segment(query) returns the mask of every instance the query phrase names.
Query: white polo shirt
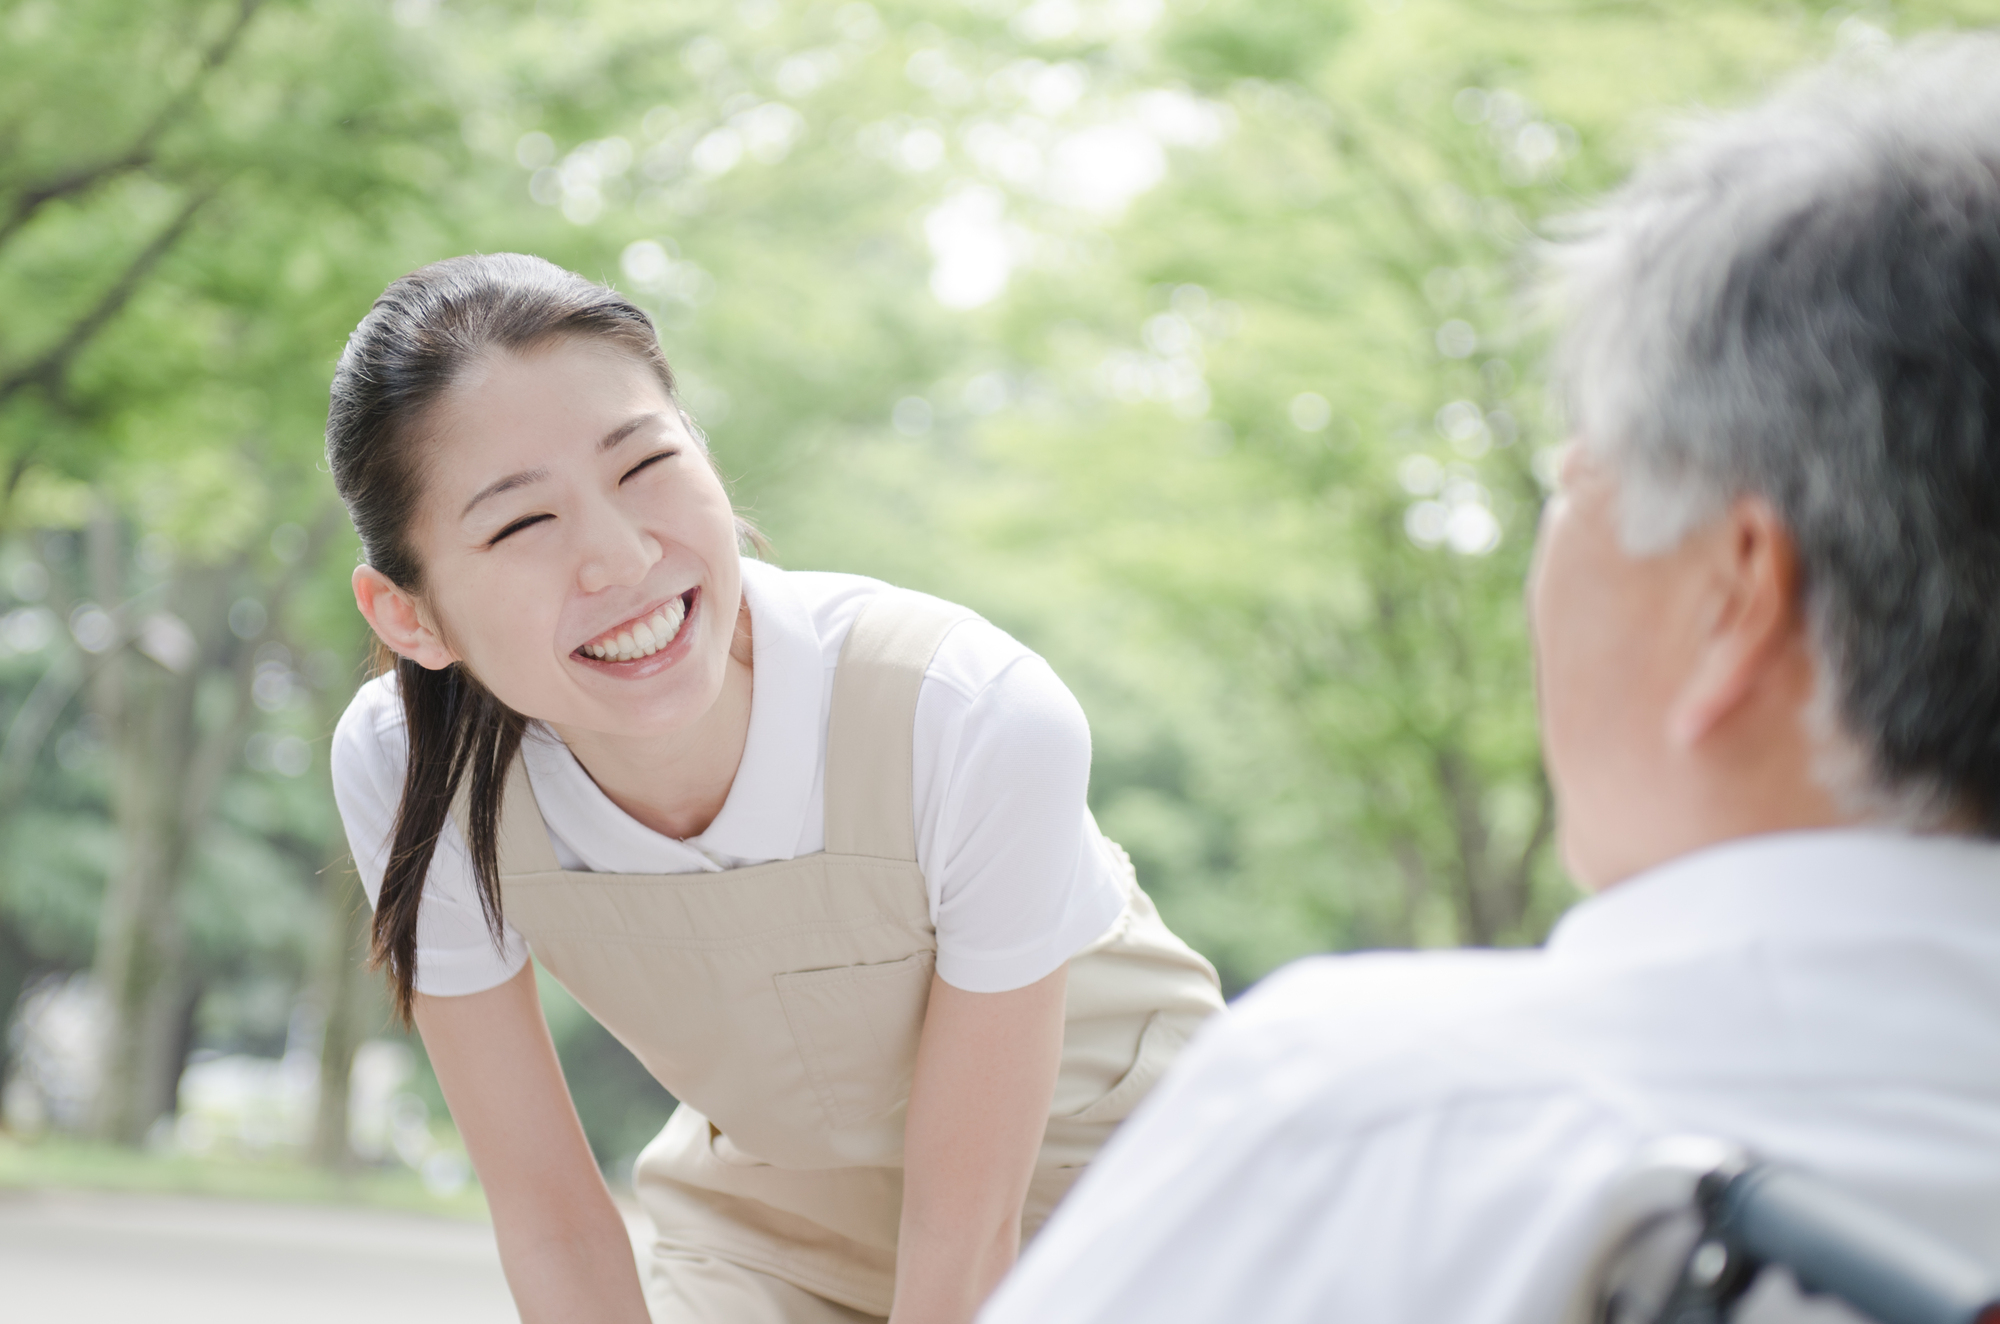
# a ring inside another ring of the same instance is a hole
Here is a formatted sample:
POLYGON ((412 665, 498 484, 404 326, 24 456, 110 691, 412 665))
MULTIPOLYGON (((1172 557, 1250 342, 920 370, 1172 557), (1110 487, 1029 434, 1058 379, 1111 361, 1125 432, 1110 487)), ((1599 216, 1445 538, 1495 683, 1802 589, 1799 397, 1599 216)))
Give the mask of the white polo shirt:
POLYGON ((1541 951, 1369 955, 1309 959, 1278 973, 1205 1030, 1095 1164, 979 1319, 981 1324, 1232 1323, 1540 1324, 1559 1317, 1594 1232, 1597 1199, 1643 1141, 1671 1133, 1708 1133, 1820 1172, 2000 1267, 2000 846, 1963 839, 1845 831, 1771 835, 1707 849, 1630 880, 1574 908, 1541 951))
MULTIPOLYGON (((1082 709, 1044 660, 982 619, 951 628, 926 671, 915 714, 912 809, 937 943, 939 977, 969 992, 998 992, 1026 986, 1048 974, 1109 929, 1124 904, 1117 869, 1085 806, 1091 747, 1082 709)), ((862 576, 786 571, 746 558, 742 578, 753 625, 753 692, 746 748, 725 804, 706 832, 684 841, 660 835, 619 810, 554 734, 534 725, 522 747, 530 780, 560 864, 572 870, 656 874, 719 871, 822 851, 826 732, 835 666, 848 629, 864 605, 887 586, 862 576)), ((407 759, 404 717, 392 674, 362 685, 337 726, 330 758, 335 794, 356 865, 372 905, 384 875, 407 759)), ((429 995, 470 994, 502 983, 521 967, 528 950, 509 926, 497 947, 483 919, 463 836, 447 821, 419 910, 416 987, 429 995)))

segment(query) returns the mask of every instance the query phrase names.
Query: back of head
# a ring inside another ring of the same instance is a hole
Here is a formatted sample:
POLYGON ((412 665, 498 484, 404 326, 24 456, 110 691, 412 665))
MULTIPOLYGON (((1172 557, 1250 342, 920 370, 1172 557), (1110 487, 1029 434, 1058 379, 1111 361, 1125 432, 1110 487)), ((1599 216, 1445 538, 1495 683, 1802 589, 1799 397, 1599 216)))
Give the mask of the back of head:
POLYGON ((1696 125, 1678 147, 1639 172, 1552 255, 1565 324, 1556 363, 1576 436, 1611 463, 1621 481, 1621 537, 1632 553, 1666 550, 1740 496, 1759 495, 1775 507, 1798 546, 1804 610, 1821 670, 1823 717, 1860 756, 1837 790, 1859 809, 1916 826, 1960 825, 2000 837, 2000 34, 1937 38, 1816 72, 1758 108, 1696 125))

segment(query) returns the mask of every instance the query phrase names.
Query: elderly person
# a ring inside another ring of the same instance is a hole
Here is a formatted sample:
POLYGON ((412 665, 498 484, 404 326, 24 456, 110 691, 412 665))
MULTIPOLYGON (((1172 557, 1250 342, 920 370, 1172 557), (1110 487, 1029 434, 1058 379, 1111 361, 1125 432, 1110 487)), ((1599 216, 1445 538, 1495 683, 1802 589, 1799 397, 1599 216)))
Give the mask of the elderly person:
POLYGON ((1574 427, 1529 587, 1547 765, 1559 804, 1561 854, 1591 897, 1570 912, 1541 951, 1318 957, 1276 975, 1205 1032, 1095 1167, 982 1316, 984 1324, 1551 1320, 1573 1287, 1608 1180, 1648 1139, 1673 1132, 1706 1132, 1822 1173, 2000 1266, 2000 39, 1961 36, 1812 76, 1761 108, 1711 123, 1635 177, 1554 260, 1569 322, 1556 359, 1574 427))

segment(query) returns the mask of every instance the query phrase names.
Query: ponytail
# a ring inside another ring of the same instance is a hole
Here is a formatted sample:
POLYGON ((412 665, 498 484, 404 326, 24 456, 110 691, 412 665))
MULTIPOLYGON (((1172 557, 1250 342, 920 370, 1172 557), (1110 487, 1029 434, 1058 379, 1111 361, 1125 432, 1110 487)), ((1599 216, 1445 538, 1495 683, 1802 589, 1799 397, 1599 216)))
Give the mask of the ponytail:
POLYGON ((468 776, 466 842, 482 911, 497 947, 501 940, 503 918, 498 865, 498 831, 508 770, 517 754, 526 728, 526 719, 505 706, 458 664, 439 670, 429 670, 403 657, 393 663, 409 736, 407 768, 388 861, 377 899, 371 939, 371 965, 386 970, 396 1014, 407 1026, 411 1020, 415 987, 418 919, 424 885, 443 827, 468 776))

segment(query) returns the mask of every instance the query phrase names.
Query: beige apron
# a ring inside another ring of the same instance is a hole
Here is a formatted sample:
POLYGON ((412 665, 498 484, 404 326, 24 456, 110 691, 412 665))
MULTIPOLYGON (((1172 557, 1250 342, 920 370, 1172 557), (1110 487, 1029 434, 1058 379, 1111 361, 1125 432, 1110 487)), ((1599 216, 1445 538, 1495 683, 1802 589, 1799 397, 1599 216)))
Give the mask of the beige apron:
MULTIPOLYGON (((521 761, 511 768, 498 840, 504 911, 541 963, 682 1102, 639 1162, 634 1181, 668 1260, 703 1256, 757 1271, 868 1315, 889 1313, 901 1204, 904 1117, 937 949, 924 878, 917 864, 912 807, 912 742, 917 695, 930 659, 949 628, 972 613, 895 590, 865 607, 844 645, 834 682, 825 774, 826 850, 814 855, 715 873, 644 875, 565 871, 558 866, 521 761)), ((1110 1133, 1155 1082, 1199 1023, 1222 1006, 1214 968, 1167 929, 1134 879, 1128 856, 1098 835, 1124 882, 1126 905, 1111 930, 1070 962, 1062 1069, 1023 1219, 1023 1237, 1037 1229, 1110 1133)))

